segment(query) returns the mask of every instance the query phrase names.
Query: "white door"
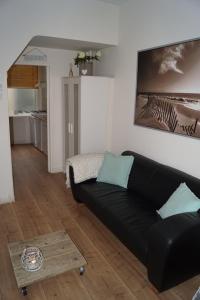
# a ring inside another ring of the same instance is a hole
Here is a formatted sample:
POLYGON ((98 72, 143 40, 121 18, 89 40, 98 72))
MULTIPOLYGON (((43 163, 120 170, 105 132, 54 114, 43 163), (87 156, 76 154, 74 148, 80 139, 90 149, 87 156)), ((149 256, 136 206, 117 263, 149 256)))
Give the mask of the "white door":
POLYGON ((64 90, 64 118, 65 122, 64 123, 65 149, 64 154, 65 152, 64 164, 66 160, 66 159, 79 153, 79 119, 79 85, 80 81, 79 78, 64 78, 63 84, 64 90))

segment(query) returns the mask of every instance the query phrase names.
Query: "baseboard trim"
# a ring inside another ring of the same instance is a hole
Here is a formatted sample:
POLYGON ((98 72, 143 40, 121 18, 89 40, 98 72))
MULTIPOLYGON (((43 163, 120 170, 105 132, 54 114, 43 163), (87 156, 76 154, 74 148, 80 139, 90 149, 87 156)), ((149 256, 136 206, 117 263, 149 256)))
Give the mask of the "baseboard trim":
POLYGON ((9 203, 15 202, 15 199, 14 194, 12 198, 11 196, 7 198, 0 199, 0 205, 4 204, 9 203))
POLYGON ((51 168, 50 173, 58 173, 62 172, 63 174, 63 167, 61 166, 59 167, 57 167, 51 168))

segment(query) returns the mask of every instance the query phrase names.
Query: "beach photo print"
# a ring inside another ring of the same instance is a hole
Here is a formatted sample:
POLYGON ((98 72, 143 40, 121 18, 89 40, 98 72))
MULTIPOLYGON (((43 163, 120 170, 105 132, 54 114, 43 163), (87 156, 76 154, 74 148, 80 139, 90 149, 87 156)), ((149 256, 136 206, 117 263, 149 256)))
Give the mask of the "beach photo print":
POLYGON ((198 138, 200 137, 200 40, 193 40, 171 45, 138 52, 137 84, 135 114, 135 124, 185 135, 198 138))

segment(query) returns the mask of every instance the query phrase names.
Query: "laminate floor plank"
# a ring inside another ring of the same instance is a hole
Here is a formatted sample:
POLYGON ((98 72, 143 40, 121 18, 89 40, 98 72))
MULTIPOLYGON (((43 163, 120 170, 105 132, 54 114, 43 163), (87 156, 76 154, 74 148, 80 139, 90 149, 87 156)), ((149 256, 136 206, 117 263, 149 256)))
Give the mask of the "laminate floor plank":
POLYGON ((92 299, 84 286, 82 282, 82 278, 77 271, 71 271, 73 272, 66 273, 59 276, 58 279, 59 285, 62 290, 63 291, 66 298, 65 299, 87 300, 88 300, 92 299))
POLYGON ((0 206, 0 229, 1 227, 0 234, 0 242, 1 240, 0 247, 0 299, 4 300, 9 299, 16 299, 16 300, 20 299, 20 295, 18 291, 16 282, 15 277, 13 272, 10 258, 7 246, 8 242, 17 240, 22 238, 22 233, 19 226, 17 219, 12 208, 12 204, 7 204, 9 205, 4 205, 0 206))
POLYGON ((81 229, 74 226, 69 226, 69 223, 67 221, 63 221, 66 230, 69 234, 71 238, 79 249, 85 258, 88 264, 86 267, 86 271, 82 279, 84 284, 91 296, 95 299, 137 299, 130 292, 130 291, 125 284, 118 275, 114 272, 113 268, 109 265, 105 259, 98 250, 89 239, 87 236, 81 229))
POLYGON ((134 292, 140 289, 149 284, 147 280, 146 270, 144 267, 130 251, 100 222, 84 205, 80 208, 83 212, 78 215, 77 221, 87 234, 89 238, 93 241, 93 243, 101 252, 109 263, 113 266, 114 270, 120 274, 120 276, 123 276, 123 279, 129 286, 134 292), (116 244, 118 249, 116 252, 116 244), (99 232, 99 234, 96 233, 99 232))

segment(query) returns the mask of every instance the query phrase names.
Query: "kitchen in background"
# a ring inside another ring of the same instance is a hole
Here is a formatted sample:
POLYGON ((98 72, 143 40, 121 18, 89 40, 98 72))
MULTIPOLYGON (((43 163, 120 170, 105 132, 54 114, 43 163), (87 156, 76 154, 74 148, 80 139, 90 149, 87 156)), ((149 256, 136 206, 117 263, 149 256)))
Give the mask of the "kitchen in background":
POLYGON ((11 145, 18 144, 31 144, 42 152, 47 155, 47 89, 46 66, 14 65, 8 70, 8 93, 9 111, 10 131, 11 145))

